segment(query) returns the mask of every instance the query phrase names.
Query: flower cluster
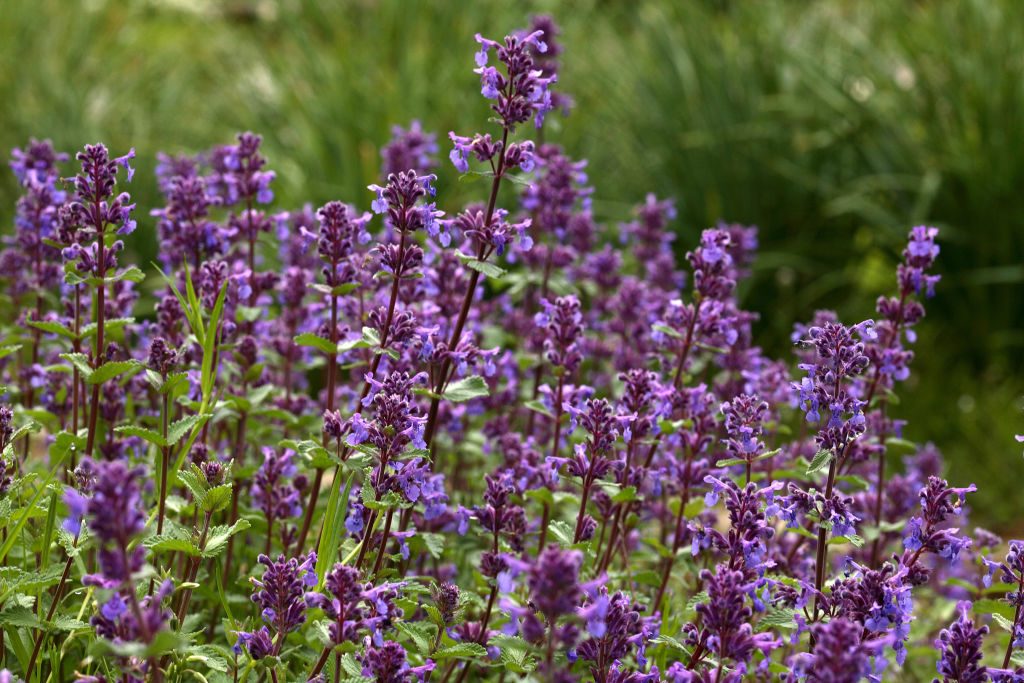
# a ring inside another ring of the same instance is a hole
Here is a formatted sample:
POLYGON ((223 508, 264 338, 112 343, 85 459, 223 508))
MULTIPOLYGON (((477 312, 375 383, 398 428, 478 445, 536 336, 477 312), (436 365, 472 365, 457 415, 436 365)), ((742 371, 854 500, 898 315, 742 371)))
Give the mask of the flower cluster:
POLYGON ((763 235, 754 227, 721 222, 699 233, 678 223, 674 200, 649 194, 630 212, 595 197, 587 164, 540 127, 553 110, 567 115, 572 99, 555 89, 565 54, 550 16, 496 41, 478 37, 475 70, 497 127, 450 137, 455 170, 484 178, 487 188, 456 206, 439 169, 437 136, 418 121, 394 131, 362 200, 290 205, 275 196, 276 174, 261 138, 251 132, 193 156, 159 156, 155 182, 164 199, 135 230, 135 204, 120 186, 133 178, 132 153, 114 158, 103 144, 84 147, 72 178, 62 178, 71 159, 43 141, 15 150, 10 165, 19 191, 13 233, 3 241, 0 367, 0 590, 9 655, 0 680, 103 680, 356 680, 389 683, 535 680, 612 683, 900 680, 928 669, 945 681, 1024 681, 1024 543, 970 527, 969 487, 951 483, 935 445, 913 443, 898 400, 937 277, 938 230, 919 225, 893 254, 896 287, 875 302, 875 320, 848 326, 832 311, 817 311, 795 327, 793 352, 776 358, 758 342, 759 314, 743 305, 763 235), (118 263, 156 237, 160 269, 118 263))

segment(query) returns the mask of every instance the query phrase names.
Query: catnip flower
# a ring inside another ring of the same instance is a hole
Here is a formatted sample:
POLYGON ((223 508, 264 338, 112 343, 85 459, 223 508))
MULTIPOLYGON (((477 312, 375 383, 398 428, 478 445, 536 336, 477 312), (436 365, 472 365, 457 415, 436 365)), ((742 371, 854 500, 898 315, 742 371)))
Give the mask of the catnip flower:
POLYGON ((439 150, 435 133, 425 132, 418 120, 413 120, 407 129, 393 125, 391 141, 381 149, 382 165, 381 176, 385 179, 391 175, 412 169, 420 174, 427 174, 438 166, 435 156, 439 150))
POLYGON ((545 76, 540 69, 535 69, 531 49, 544 54, 548 48, 541 38, 543 31, 537 30, 524 36, 507 35, 502 43, 487 39, 477 33, 476 39, 481 49, 474 55, 477 66, 475 71, 480 77, 484 97, 495 101, 492 107, 505 129, 512 130, 519 124, 533 118, 537 129, 542 126, 545 114, 553 108, 549 87, 558 79, 555 73, 545 76), (492 51, 502 65, 503 69, 488 65, 489 57, 492 51))
POLYGON ((989 631, 987 626, 976 626, 974 621, 969 618, 970 602, 960 602, 957 606, 958 617, 949 627, 941 631, 934 645, 941 654, 936 667, 945 683, 982 683, 989 679, 985 666, 981 663, 983 656, 982 648, 984 639, 989 631))
MULTIPOLYGON (((146 549, 142 544, 133 545, 133 540, 145 530, 146 517, 142 510, 141 483, 144 479, 146 470, 142 467, 130 467, 125 461, 94 462, 88 467, 96 473, 85 509, 85 516, 90 532, 96 537, 99 548, 97 557, 99 571, 83 578, 85 584, 114 589, 131 582, 133 576, 142 569, 145 561, 146 549)), ((72 501, 72 520, 81 509, 81 500, 72 501)))
POLYGON ((428 659, 425 664, 413 668, 408 662, 405 649, 400 645, 392 641, 387 641, 377 647, 371 645, 367 647, 366 652, 362 659, 362 672, 364 676, 370 677, 378 683, 411 683, 416 680, 421 683, 428 679, 435 666, 434 662, 428 659))
POLYGON ((306 588, 316 584, 316 575, 313 569, 316 559, 315 552, 303 558, 286 558, 282 554, 276 561, 261 553, 257 561, 266 568, 260 579, 250 578, 254 591, 250 599, 260 607, 262 620, 275 630, 273 639, 267 625, 254 632, 237 632, 238 647, 244 647, 254 660, 278 654, 287 634, 295 630, 305 622, 307 605, 305 599, 306 588))

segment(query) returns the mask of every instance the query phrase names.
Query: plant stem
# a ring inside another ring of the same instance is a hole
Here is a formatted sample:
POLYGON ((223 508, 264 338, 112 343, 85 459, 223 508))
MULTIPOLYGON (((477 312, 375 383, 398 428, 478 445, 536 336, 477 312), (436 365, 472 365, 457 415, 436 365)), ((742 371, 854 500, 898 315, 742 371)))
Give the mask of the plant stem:
MULTIPOLYGON (((158 509, 157 534, 162 534, 165 515, 165 507, 167 492, 167 486, 170 452, 169 447, 165 446, 161 448, 161 463, 160 486, 158 509)), ((162 437, 166 441, 168 433, 168 425, 169 397, 167 393, 163 393, 162 418, 162 437)), ((166 381, 166 375, 163 379, 166 381)))
MULTIPOLYGON (((74 557, 69 554, 51 604, 47 612, 46 619, 47 623, 51 622, 61 598, 69 576, 74 557)), ((26 671, 30 680, 41 646, 45 631, 44 629, 40 629, 37 633, 34 641, 33 648, 26 671)), ((77 533, 72 544, 72 549, 76 549, 79 537, 77 533)))
MULTIPOLYGON (((192 559, 191 563, 186 574, 186 583, 192 583, 196 579, 202 558, 201 554, 205 549, 212 516, 212 512, 207 511, 205 515, 203 528, 201 532, 199 543, 200 555, 192 559)), ((179 629, 187 613, 189 604, 193 589, 189 588, 183 593, 177 614, 179 629)))
MULTIPOLYGON (((1002 668, 1006 670, 1009 666, 1017 628, 1021 621, 1022 609, 1022 602, 1018 599, 1013 622, 1013 628, 1010 633, 1010 637, 1004 657, 1002 668)), ((1022 572, 1018 579, 1018 596, 1024 591, 1024 572, 1022 572)))
MULTIPOLYGON (((560 433, 565 376, 563 372, 559 377, 556 393, 554 420, 554 429, 551 447, 551 458, 556 457, 559 449, 561 433, 560 433)), ((543 551, 546 541, 548 524, 550 520, 550 503, 544 502, 544 514, 541 526, 538 545, 538 552, 543 551)))
MULTIPOLYGON (((452 368, 450 359, 446 358, 441 365, 430 406, 424 439, 429 449, 434 437, 439 410, 440 396, 448 382, 448 377, 452 368)), ((459 342, 471 307, 479 279, 480 271, 472 270, 459 315, 448 341, 448 348, 453 349, 459 342)), ((484 222, 485 226, 490 226, 493 219, 498 193, 505 168, 505 158, 509 133, 508 128, 504 128, 503 132, 500 157, 494 176, 484 222)), ((482 244, 478 251, 478 258, 482 260, 484 247, 482 244)))
MULTIPOLYGON (((94 368, 100 367, 103 352, 105 317, 105 289, 106 257, 104 241, 104 231, 100 225, 98 239, 98 266, 100 282, 97 286, 97 295, 95 304, 97 324, 95 350, 92 362, 94 368)), ((101 383, 93 384, 88 426, 88 433, 85 454, 88 458, 92 456, 96 433, 101 383)))
POLYGON ((381 541, 378 548, 371 576, 375 576, 380 571, 385 553, 386 547, 389 539, 389 535, 393 518, 394 508, 389 508, 385 520, 385 526, 383 532, 381 541))
MULTIPOLYGON (((487 629, 492 611, 497 592, 497 587, 495 584, 491 589, 484 617, 481 623, 481 638, 486 642, 487 629)), ((456 682, 461 683, 465 680, 473 664, 472 660, 467 662, 456 682)))

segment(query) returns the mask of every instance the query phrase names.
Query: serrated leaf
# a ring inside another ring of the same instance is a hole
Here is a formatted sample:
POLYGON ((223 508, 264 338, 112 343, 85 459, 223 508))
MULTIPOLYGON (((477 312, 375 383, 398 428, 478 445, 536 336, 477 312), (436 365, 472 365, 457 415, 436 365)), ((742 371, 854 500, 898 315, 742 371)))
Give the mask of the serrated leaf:
POLYGON ((675 329, 667 325, 658 323, 652 325, 652 330, 656 331, 671 337, 680 339, 684 338, 684 335, 675 329))
POLYGON ((490 638, 488 642, 489 646, 497 647, 501 650, 518 650, 526 652, 531 650, 532 646, 521 637, 499 633, 490 638))
POLYGON ((488 277, 499 278, 506 273, 505 269, 491 263, 477 259, 476 257, 464 254, 460 251, 456 250, 455 255, 465 266, 488 277))
POLYGON ((627 486, 612 496, 611 500, 616 503, 626 503, 640 499, 635 486, 627 486))
POLYGON ((903 438, 894 437, 890 437, 885 440, 886 447, 898 447, 906 449, 909 451, 918 451, 918 444, 903 438))
POLYGON ((201 501, 205 495, 208 488, 205 476, 194 463, 190 463, 190 469, 178 472, 177 475, 178 480, 189 490, 197 501, 201 501))
POLYGON ((361 676, 362 668, 355 660, 351 653, 346 653, 340 660, 342 670, 350 676, 361 676))
POLYGON ((863 547, 865 543, 864 539, 860 536, 855 534, 851 534, 846 536, 836 537, 830 540, 839 543, 848 543, 858 548, 863 547))
POLYGON ((139 362, 135 360, 128 360, 126 361, 112 361, 105 363, 91 372, 89 376, 84 379, 87 383, 93 385, 102 383, 124 374, 134 374, 143 369, 143 365, 139 362))
POLYGON ((226 546, 229 539, 233 536, 250 528, 250 522, 243 518, 238 520, 229 527, 225 525, 219 525, 210 529, 205 546, 201 553, 204 558, 216 557, 226 546))
POLYGON ((151 536, 143 540, 143 545, 154 552, 181 552, 193 557, 200 555, 200 550, 197 546, 184 530, 178 529, 174 531, 158 535, 151 536))
POLYGON ((997 600, 989 598, 985 598, 974 601, 972 608, 974 611, 981 614, 987 614, 1000 615, 1008 619, 1013 619, 1015 610, 1010 604, 997 600))
POLYGON ((440 559, 443 553, 445 542, 445 537, 443 534, 423 532, 420 532, 416 535, 423 540, 429 554, 436 559, 440 559))
MULTIPOLYGON (((107 333, 121 329, 136 322, 134 317, 121 318, 105 319, 104 324, 104 331, 107 333)), ((85 339, 94 336, 98 327, 97 323, 88 323, 81 328, 80 338, 85 339)))
POLYGON ((489 395, 489 390, 485 381, 481 376, 473 375, 468 377, 464 378, 450 384, 443 393, 443 397, 448 400, 456 403, 470 400, 476 398, 489 395))
POLYGON ((293 341, 300 346, 315 348, 325 354, 332 355, 336 353, 336 345, 329 340, 313 333, 303 333, 294 337, 293 341))
POLYGON ((823 449, 818 451, 808 466, 805 475, 809 476, 819 471, 829 464, 830 459, 832 455, 832 451, 823 449))
POLYGON ((471 259, 464 262, 467 267, 488 277, 496 279, 500 278, 508 271, 492 263, 475 259, 471 259))
POLYGON ((33 328, 49 334, 54 334, 72 340, 76 339, 77 335, 65 325, 56 321, 44 321, 26 320, 26 324, 33 328))
POLYGON ((431 638, 437 627, 431 624, 423 622, 408 622, 400 621, 395 624, 398 630, 410 638, 415 644, 420 653, 424 655, 428 654, 431 647, 431 638))
POLYGON ((64 353, 59 356, 71 363, 79 372, 86 380, 93 373, 93 369, 86 354, 82 353, 64 353))
POLYGON ((546 416, 554 420, 554 415, 540 400, 525 401, 524 406, 528 409, 546 416))
POLYGON ((232 483, 227 483, 212 487, 205 493, 201 502, 201 507, 204 511, 213 512, 217 512, 225 508, 231 500, 232 488, 232 483))
POLYGON ((765 612, 763 616, 759 619, 758 624, 773 628, 781 628, 792 629, 797 627, 794 618, 795 611, 793 609, 772 607, 765 612))
POLYGON ((9 345, 0 345, 0 358, 2 358, 17 352, 22 348, 22 344, 11 344, 9 345))
POLYGON ((690 652, 682 643, 675 638, 664 634, 662 634, 651 640, 651 643, 657 645, 664 645, 672 649, 688 655, 690 652))
POLYGON ((90 628, 89 624, 76 618, 66 615, 58 615, 50 625, 55 630, 68 632, 83 629, 90 628))
POLYGON ((445 659, 472 659, 485 657, 487 653, 486 649, 478 643, 462 642, 454 645, 438 649, 431 657, 436 660, 445 659))
POLYGON ((29 608, 21 606, 12 606, 0 612, 0 624, 7 626, 13 626, 17 628, 38 628, 40 625, 40 620, 29 608))
POLYGON ((133 425, 125 425, 123 426, 115 427, 114 431, 119 434, 131 437, 137 437, 146 441, 159 447, 165 447, 167 444, 162 435, 151 429, 133 425))
POLYGON ((556 540, 563 546, 572 546, 574 541, 575 530, 566 522, 562 520, 553 520, 549 525, 549 531, 556 540))
POLYGON ((109 283, 127 280, 136 283, 142 282, 145 278, 145 274, 136 265, 131 265, 112 276, 105 278, 105 281, 109 283))
POLYGON ((168 431, 166 444, 172 446, 178 443, 187 433, 198 425, 208 417, 204 415, 194 414, 185 417, 172 423, 168 427, 168 431))
POLYGON ((998 613, 993 613, 992 616, 993 620, 1004 630, 1011 633, 1014 631, 1014 624, 1012 620, 1007 618, 1002 615, 998 613))

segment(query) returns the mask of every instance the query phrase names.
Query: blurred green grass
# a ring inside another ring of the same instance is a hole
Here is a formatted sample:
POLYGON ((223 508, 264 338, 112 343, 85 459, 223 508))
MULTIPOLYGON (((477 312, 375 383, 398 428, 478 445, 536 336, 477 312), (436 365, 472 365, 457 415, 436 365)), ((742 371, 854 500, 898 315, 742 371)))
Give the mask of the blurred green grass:
MULTIPOLYGON (((772 353, 787 353, 789 326, 819 307, 837 308, 848 321, 872 316, 874 298, 892 288, 894 267, 908 227, 925 221, 942 227, 942 283, 920 330, 914 374, 895 413, 909 420, 908 437, 936 442, 948 455, 954 479, 979 483, 978 520, 999 527, 1020 525, 1014 476, 1024 464, 1012 434, 1024 431, 1021 401, 1024 337, 1024 147, 1024 32, 1018 0, 965 0, 956 3, 865 0, 727 2, 415 2, 411 0, 148 0, 7 0, 0 17, 0 150, 45 136, 67 151, 101 139, 118 151, 136 146, 142 172, 132 191, 144 215, 159 202, 152 173, 156 151, 193 151, 230 139, 236 130, 251 129, 264 134, 282 208, 337 198, 367 204, 365 185, 376 177, 378 154, 392 124, 419 118, 429 130, 472 132, 488 114, 471 69, 475 31, 494 36, 524 25, 530 12, 552 12, 563 27, 566 50, 560 86, 578 101, 574 114, 547 135, 588 160, 600 215, 614 226, 647 191, 678 198, 680 250, 692 245, 700 230, 720 219, 758 224, 764 251, 744 303, 763 313, 758 332, 772 353)), ((470 193, 446 167, 440 180, 445 203, 451 207, 470 193)), ((0 219, 9 227, 16 194, 11 177, 0 183, 0 219)), ((144 258, 156 251, 151 231, 139 231, 134 245, 144 258)))

